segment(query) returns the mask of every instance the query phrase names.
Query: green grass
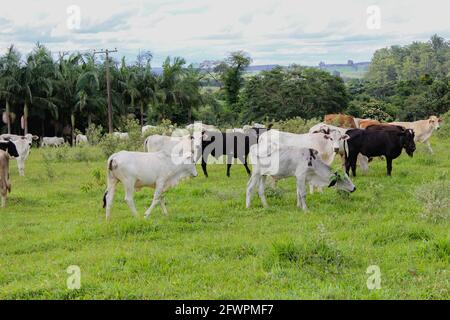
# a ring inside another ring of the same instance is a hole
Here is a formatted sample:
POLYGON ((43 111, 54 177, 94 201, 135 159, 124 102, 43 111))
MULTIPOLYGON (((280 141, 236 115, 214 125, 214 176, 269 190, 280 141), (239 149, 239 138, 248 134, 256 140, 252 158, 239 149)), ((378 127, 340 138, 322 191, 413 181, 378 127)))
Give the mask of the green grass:
MULTIPOLYGON (((33 150, 27 165, 25 179, 18 176, 15 162, 11 161, 11 178, 13 186, 7 208, 0 211, 0 298, 5 299, 123 299, 415 299, 449 299, 449 265, 450 247, 448 210, 433 218, 433 198, 428 205, 417 197, 417 192, 430 184, 448 186, 450 162, 449 156, 450 140, 435 139, 432 143, 436 155, 430 156, 421 144, 412 159, 404 155, 394 161, 393 177, 385 177, 385 162, 378 159, 372 162, 367 176, 359 176, 353 180, 359 189, 347 198, 330 189, 306 198, 310 210, 306 213, 295 208, 295 188, 293 179, 280 182, 278 188, 268 193, 269 209, 264 209, 256 195, 249 211, 245 209, 245 191, 247 179, 243 166, 232 166, 231 178, 225 177, 225 166, 213 165, 209 166, 210 178, 204 178, 199 167, 199 177, 183 182, 167 194, 168 217, 164 216, 158 206, 149 220, 143 220, 143 213, 150 203, 152 190, 144 189, 136 194, 136 203, 141 216, 137 219, 133 218, 123 199, 122 187, 115 198, 111 221, 107 224, 102 206, 105 161, 78 162, 62 157, 44 160, 43 153, 52 151, 33 150), (67 268, 77 264, 81 270, 81 290, 70 290, 66 288, 67 268), (381 272, 381 290, 368 290, 366 269, 371 265, 379 265, 381 272)), ((433 196, 449 196, 449 189, 431 191, 433 196)), ((73 158, 84 159, 75 150, 73 158)))

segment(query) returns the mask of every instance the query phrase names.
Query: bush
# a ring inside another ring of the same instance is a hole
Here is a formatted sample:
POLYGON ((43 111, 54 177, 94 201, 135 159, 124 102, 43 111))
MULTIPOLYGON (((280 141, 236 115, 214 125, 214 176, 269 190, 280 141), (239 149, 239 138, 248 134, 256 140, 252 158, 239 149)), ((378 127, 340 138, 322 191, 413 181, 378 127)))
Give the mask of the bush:
POLYGON ((159 125, 154 128, 151 128, 147 130, 143 133, 144 138, 143 141, 147 137, 151 135, 159 134, 160 135, 171 135, 173 131, 177 129, 177 124, 173 125, 171 121, 167 119, 164 119, 159 125))
POLYGON ((437 135, 442 138, 449 138, 450 136, 450 111, 448 111, 443 115, 441 117, 442 121, 440 127, 441 128, 437 131, 437 135))
POLYGON ((122 150, 133 151, 143 151, 143 147, 144 139, 141 132, 141 128, 137 121, 132 119, 126 119, 122 128, 121 131, 128 133, 128 139, 122 139, 113 135, 109 134, 104 135, 99 144, 99 146, 103 152, 103 154, 107 157, 111 156, 112 154, 122 150))
POLYGON ((448 197, 448 190, 450 190, 450 181, 444 178, 444 179, 433 181, 435 182, 428 183, 422 186, 417 189, 416 194, 417 198, 423 203, 424 208, 423 217, 432 220, 433 222, 437 222, 442 220, 447 221, 450 219, 450 197, 448 197))
POLYGON ((95 145, 94 146, 99 144, 102 138, 103 134, 102 135, 103 130, 102 126, 96 126, 95 124, 91 124, 86 130, 86 135, 88 140, 91 145, 95 145))
POLYGON ((297 118, 289 119, 290 120, 273 121, 273 129, 277 129, 282 131, 301 134, 304 133, 308 133, 310 128, 315 125, 321 122, 321 120, 320 119, 316 119, 306 120, 299 117, 295 117, 297 118))

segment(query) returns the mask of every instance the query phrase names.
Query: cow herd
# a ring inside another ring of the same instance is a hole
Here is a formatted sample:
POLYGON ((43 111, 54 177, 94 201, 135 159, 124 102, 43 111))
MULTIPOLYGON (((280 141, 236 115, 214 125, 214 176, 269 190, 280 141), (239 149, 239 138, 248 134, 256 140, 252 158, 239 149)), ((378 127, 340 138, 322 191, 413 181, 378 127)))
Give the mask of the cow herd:
MULTIPOLYGON (((226 163, 226 175, 230 177, 230 169, 236 158, 243 164, 249 176, 246 193, 246 208, 250 207, 252 195, 256 189, 264 207, 268 205, 265 195, 265 186, 268 177, 275 182, 283 178, 292 177, 296 178, 297 194, 297 206, 306 210, 306 191, 308 184, 311 194, 317 187, 320 191, 325 187, 332 187, 349 192, 355 192, 356 188, 349 176, 350 171, 355 177, 357 164, 364 173, 368 170, 369 162, 375 157, 385 157, 388 175, 392 174, 392 161, 401 155, 403 149, 411 158, 416 149, 416 142, 424 143, 432 154, 429 139, 434 130, 438 129, 442 120, 435 116, 421 121, 384 123, 370 119, 358 119, 351 116, 339 114, 330 114, 325 116, 324 121, 310 128, 309 133, 297 134, 278 130, 258 124, 221 131, 214 126, 197 123, 191 125, 171 136, 159 135, 149 135, 144 144, 144 152, 121 151, 110 156, 107 162, 107 187, 102 201, 109 220, 117 183, 122 182, 125 192, 125 200, 134 216, 138 216, 134 201, 134 191, 144 187, 150 187, 155 189, 152 202, 144 216, 148 218, 155 206, 159 204, 166 215, 167 211, 164 197, 166 192, 184 178, 197 176, 196 164, 200 162, 204 176, 208 177, 207 164, 213 162, 226 163), (336 155, 340 156, 345 173, 334 172, 331 167, 336 155), (248 166, 252 164, 252 172, 248 166)), ((7 194, 11 189, 9 174, 9 158, 16 158, 21 177, 25 174, 25 162, 29 155, 33 141, 40 138, 29 134, 22 136, 8 134, 0 136, 0 194, 4 208, 7 194)), ((65 143, 61 137, 42 137, 41 146, 58 146, 65 143)), ((87 137, 81 134, 76 136, 76 145, 88 143, 87 137)), ((128 133, 116 132, 115 136, 120 139, 129 139, 128 133)), ((153 126, 142 127, 143 133, 153 126)))

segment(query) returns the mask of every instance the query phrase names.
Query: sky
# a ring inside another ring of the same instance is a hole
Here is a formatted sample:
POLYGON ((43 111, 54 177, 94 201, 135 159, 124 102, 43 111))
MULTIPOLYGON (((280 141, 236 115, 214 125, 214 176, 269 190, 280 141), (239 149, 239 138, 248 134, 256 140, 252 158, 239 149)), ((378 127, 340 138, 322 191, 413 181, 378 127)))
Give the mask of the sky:
POLYGON ((316 65, 321 61, 328 63, 346 63, 348 59, 359 61, 369 61, 376 49, 396 44, 404 45, 416 41, 426 41, 435 33, 450 40, 450 0, 342 0, 336 1, 312 0, 189 0, 112 0, 104 1, 82 0, 45 0, 35 1, 15 0, 2 3, 0 14, 0 54, 13 43, 22 53, 28 53, 38 41, 44 44, 55 54, 61 51, 87 51, 95 49, 117 48, 116 59, 125 56, 128 62, 132 63, 140 51, 151 51, 154 56, 152 65, 160 67, 166 56, 182 56, 190 63, 198 63, 207 60, 223 59, 232 51, 243 50, 252 57, 254 65, 269 64, 288 65, 294 63, 306 65, 316 65))

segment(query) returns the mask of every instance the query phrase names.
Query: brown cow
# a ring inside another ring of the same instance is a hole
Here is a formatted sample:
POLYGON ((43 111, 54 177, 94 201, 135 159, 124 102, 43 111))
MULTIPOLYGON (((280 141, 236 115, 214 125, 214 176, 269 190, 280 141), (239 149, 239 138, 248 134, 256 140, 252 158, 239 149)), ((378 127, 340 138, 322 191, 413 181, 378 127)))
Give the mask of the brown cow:
POLYGON ((9 181, 9 156, 5 151, 1 150, 0 151, 0 186, 1 202, 1 206, 3 209, 6 205, 6 200, 8 192, 11 192, 11 185, 9 181))
POLYGON ((348 115, 340 114, 326 114, 324 118, 324 122, 328 124, 343 128, 357 128, 353 117, 348 115))
POLYGON ((360 119, 359 124, 359 128, 361 129, 365 129, 369 126, 375 125, 379 125, 381 124, 380 121, 376 120, 368 119, 360 119))

